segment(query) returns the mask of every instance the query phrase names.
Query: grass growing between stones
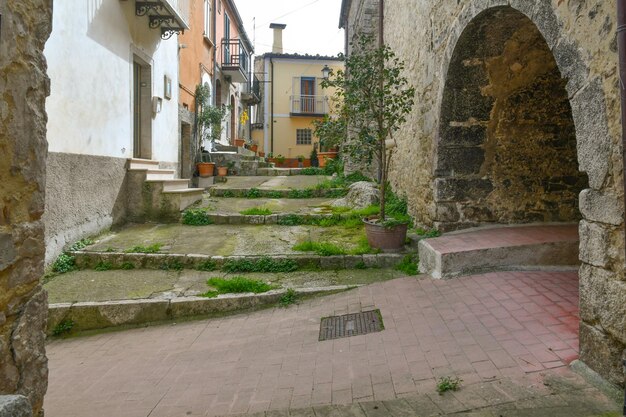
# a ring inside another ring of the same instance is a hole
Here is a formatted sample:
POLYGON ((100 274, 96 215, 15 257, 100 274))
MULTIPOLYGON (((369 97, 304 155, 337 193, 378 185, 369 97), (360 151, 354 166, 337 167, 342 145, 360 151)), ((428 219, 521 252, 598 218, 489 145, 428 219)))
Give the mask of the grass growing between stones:
POLYGON ((296 244, 292 249, 296 251, 305 252, 313 252, 320 256, 349 255, 359 255, 377 253, 378 251, 371 248, 365 236, 360 236, 356 242, 356 245, 350 249, 346 249, 336 244, 331 242, 307 240, 296 244))
POLYGON ((80 240, 69 247, 69 251, 76 251, 81 250, 90 245, 94 245, 95 241, 89 238, 85 238, 80 240))
POLYGON ((292 272, 298 270, 298 265, 295 260, 287 259, 275 259, 268 257, 264 257, 256 260, 244 259, 239 259, 227 260, 222 267, 222 271, 231 273, 246 272, 292 272))
POLYGON ((418 228, 413 229, 413 232, 419 236, 423 237, 424 238, 433 238, 441 236, 441 232, 435 229, 427 229, 416 227, 418 228))
POLYGON ((72 320, 66 319, 64 319, 56 325, 52 331, 53 336, 61 336, 61 335, 69 333, 71 331, 75 324, 72 320))
POLYGON ((215 288, 215 290, 210 290, 201 295, 204 297, 213 298, 221 294, 242 293, 253 293, 257 294, 266 292, 276 288, 276 287, 259 280, 251 279, 239 276, 228 279, 218 277, 210 278, 207 282, 208 286, 215 288))
POLYGON ((125 249, 125 253, 147 253, 145 254, 154 253, 158 253, 163 245, 160 243, 156 243, 151 245, 146 246, 142 245, 137 245, 126 250, 125 249))
POLYGON ((73 256, 63 253, 56 259, 52 266, 52 270, 54 273, 61 274, 74 270, 76 268, 75 259, 73 256))
POLYGON ((400 263, 396 265, 395 269, 404 273, 411 276, 418 275, 418 263, 417 259, 414 259, 418 256, 410 254, 411 255, 406 255, 400 263))
POLYGON ((199 226, 209 225, 214 222, 208 217, 207 212, 211 209, 207 207, 208 208, 193 208, 187 209, 183 212, 181 222, 186 225, 199 226))
POLYGON ((446 376, 439 378, 436 389, 439 394, 442 395, 448 391, 459 391, 462 380, 458 377, 454 378, 446 376))
POLYGON ((281 297, 279 301, 279 306, 283 308, 285 308, 289 306, 298 302, 298 295, 294 289, 290 288, 289 288, 285 294, 281 296, 281 297))
POLYGON ((273 213, 272 212, 269 208, 260 206, 262 207, 255 207, 240 211, 240 214, 245 215, 270 215, 273 213))

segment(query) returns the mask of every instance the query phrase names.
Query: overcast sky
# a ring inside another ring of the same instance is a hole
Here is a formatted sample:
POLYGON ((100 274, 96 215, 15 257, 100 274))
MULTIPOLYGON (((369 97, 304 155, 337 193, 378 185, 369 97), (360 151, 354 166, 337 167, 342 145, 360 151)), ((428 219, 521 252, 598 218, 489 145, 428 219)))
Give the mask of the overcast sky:
POLYGON ((273 33, 269 27, 269 23, 282 23, 288 25, 283 33, 283 45, 285 53, 316 54, 331 56, 343 51, 344 43, 343 29, 338 28, 341 0, 235 0, 239 12, 243 20, 248 35, 251 41, 255 41, 255 54, 260 55, 266 52, 271 52, 271 47, 273 40, 273 33), (252 24, 255 17, 256 25, 252 24))

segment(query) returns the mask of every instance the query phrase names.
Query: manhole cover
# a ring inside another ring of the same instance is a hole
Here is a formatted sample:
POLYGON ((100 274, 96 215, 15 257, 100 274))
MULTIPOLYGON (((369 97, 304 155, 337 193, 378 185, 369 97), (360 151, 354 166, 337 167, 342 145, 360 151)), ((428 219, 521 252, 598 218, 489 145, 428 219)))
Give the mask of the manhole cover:
POLYGON ((320 331, 319 336, 319 341, 330 340, 338 338, 360 335, 380 331, 384 329, 381 312, 377 309, 375 310, 352 314, 348 314, 340 316, 332 316, 321 319, 320 331))

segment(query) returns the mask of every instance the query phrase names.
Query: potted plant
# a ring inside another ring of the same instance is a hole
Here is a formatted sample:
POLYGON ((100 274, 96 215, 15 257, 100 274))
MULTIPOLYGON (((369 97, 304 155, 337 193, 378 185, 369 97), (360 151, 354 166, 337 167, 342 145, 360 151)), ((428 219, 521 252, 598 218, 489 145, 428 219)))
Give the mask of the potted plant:
POLYGON ((237 173, 235 169, 236 164, 235 161, 229 161, 227 164, 227 170, 230 174, 231 175, 237 175, 237 173))
POLYGON ((244 147, 245 143, 245 140, 243 139, 235 139, 235 146, 240 147, 244 147))
POLYGON ((228 110, 227 106, 212 106, 210 103, 209 91, 208 86, 197 85, 195 95, 196 119, 195 130, 196 136, 196 164, 199 175, 203 177, 214 175, 214 171, 215 163, 211 162, 210 152, 204 152, 204 143, 209 142, 212 148, 214 142, 220 138, 222 133, 222 124, 227 114, 228 110), (208 162, 204 160, 204 155, 208 155, 208 162))
POLYGON ((319 165, 318 155, 317 150, 317 144, 315 144, 311 152, 310 157, 310 162, 312 167, 318 167, 319 165))
POLYGON ((410 85, 408 79, 402 75, 405 65, 389 47, 382 44, 375 48, 372 36, 362 35, 353 43, 352 54, 345 59, 345 70, 331 71, 330 77, 322 82, 322 88, 335 87, 335 101, 340 104, 337 120, 328 119, 323 127, 329 129, 338 128, 339 119, 344 119, 346 132, 351 136, 343 145, 343 149, 353 160, 368 163, 374 162, 379 168, 379 186, 380 214, 375 218, 364 219, 368 241, 372 247, 387 250, 397 250, 402 248, 405 243, 408 220, 388 217, 385 211, 385 201, 389 169, 395 146, 393 135, 406 120, 414 105, 415 88, 410 85))
POLYGON ((226 166, 220 166, 217 168, 218 174, 218 176, 223 177, 223 176, 227 176, 228 172, 228 167, 226 166))
POLYGON ((303 155, 298 155, 297 158, 298 163, 298 167, 301 168, 303 167, 303 165, 305 158, 303 155))
POLYGON ((277 155, 275 159, 277 163, 279 166, 284 164, 286 159, 285 157, 280 154, 278 155, 277 155))

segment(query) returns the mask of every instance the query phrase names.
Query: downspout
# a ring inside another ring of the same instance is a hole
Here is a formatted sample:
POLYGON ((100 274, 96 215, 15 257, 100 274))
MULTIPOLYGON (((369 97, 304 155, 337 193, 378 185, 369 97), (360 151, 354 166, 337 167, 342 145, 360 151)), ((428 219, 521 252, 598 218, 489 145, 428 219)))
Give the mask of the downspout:
POLYGON ((217 94, 217 56, 216 52, 218 43, 216 38, 217 36, 216 24, 217 20, 216 16, 217 14, 217 0, 213 0, 212 17, 212 36, 214 44, 213 51, 213 60, 214 64, 212 81, 213 87, 213 93, 211 99, 212 103, 216 106, 219 104, 216 102, 217 94))
MULTIPOLYGON (((625 245, 626 243, 626 0, 617 0, 617 37, 619 60, 620 91, 621 99, 621 112, 623 159, 624 195, 624 208, 625 245)), ((623 415, 626 416, 626 382, 625 384, 624 400, 623 409, 623 415)), ((626 375, 626 350, 624 350, 622 358, 625 373, 626 375)))
MULTIPOLYGON (((617 48, 619 55, 619 83, 622 107, 622 158, 624 181, 624 224, 626 228, 626 0, 617 0, 617 48)), ((626 245, 626 233, 624 233, 624 242, 626 245)))
POLYGON ((270 137, 270 151, 273 156, 274 134, 274 70, 273 59, 270 55, 270 64, 271 76, 270 80, 271 86, 270 85, 271 90, 270 117, 270 130, 271 128, 270 137))

